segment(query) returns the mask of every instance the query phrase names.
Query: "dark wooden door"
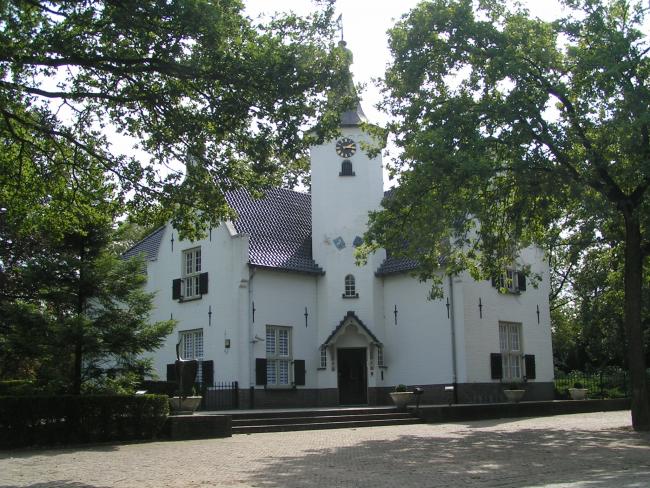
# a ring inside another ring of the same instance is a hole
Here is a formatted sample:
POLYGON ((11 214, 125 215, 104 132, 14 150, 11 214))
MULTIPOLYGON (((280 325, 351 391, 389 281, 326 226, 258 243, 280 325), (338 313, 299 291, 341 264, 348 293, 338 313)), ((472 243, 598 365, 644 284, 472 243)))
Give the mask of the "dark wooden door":
POLYGON ((337 358, 339 401, 340 405, 350 405, 367 404, 367 381, 366 348, 346 348, 344 349, 338 349, 337 358))

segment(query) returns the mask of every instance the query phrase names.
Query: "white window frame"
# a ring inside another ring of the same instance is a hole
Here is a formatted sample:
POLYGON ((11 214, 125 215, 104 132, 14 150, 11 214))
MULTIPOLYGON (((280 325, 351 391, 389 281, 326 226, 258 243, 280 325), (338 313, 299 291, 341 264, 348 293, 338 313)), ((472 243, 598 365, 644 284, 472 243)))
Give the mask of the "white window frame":
POLYGON ((182 251, 182 281, 181 294, 184 299, 192 299, 200 296, 200 277, 202 264, 201 253, 201 247, 196 247, 182 251))
POLYGON ((266 325, 266 355, 267 377, 266 386, 269 388, 288 388, 293 386, 293 370, 292 365, 293 361, 292 350, 292 327, 286 326, 266 325))
POLYGON ((320 349, 320 365, 319 369, 326 369, 327 367, 327 347, 323 345, 320 349))
POLYGON ((378 368, 385 368, 384 359, 384 354, 383 347, 381 346, 377 346, 377 364, 378 368))
POLYGON ((522 331, 522 324, 513 322, 499 322, 499 337, 502 365, 503 380, 508 381, 523 381, 523 354, 522 331))
POLYGON ((356 290, 356 279, 354 275, 349 274, 344 277, 344 289, 343 298, 356 298, 359 296, 356 290))
MULTIPOLYGON (((202 363, 204 356, 203 328, 197 329, 179 331, 179 341, 180 345, 179 352, 181 359, 190 360, 195 359, 202 363)), ((196 382, 201 383, 202 381, 202 368, 200 364, 197 373, 196 382)))

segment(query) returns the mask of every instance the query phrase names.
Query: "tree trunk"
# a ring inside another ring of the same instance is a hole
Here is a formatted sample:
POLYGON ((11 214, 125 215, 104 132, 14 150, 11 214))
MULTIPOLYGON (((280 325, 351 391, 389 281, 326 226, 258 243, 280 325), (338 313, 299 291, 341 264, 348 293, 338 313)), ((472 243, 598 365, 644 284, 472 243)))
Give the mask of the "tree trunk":
POLYGON ((640 227, 638 216, 634 211, 624 211, 625 221, 625 294, 624 298, 625 322, 628 350, 628 364, 630 373, 632 424, 635 430, 650 430, 650 410, 644 352, 644 343, 641 325, 642 276, 643 264, 640 227))
POLYGON ((75 345, 74 356, 74 367, 73 374, 72 395, 80 395, 81 391, 81 385, 82 363, 82 347, 80 343, 75 345))

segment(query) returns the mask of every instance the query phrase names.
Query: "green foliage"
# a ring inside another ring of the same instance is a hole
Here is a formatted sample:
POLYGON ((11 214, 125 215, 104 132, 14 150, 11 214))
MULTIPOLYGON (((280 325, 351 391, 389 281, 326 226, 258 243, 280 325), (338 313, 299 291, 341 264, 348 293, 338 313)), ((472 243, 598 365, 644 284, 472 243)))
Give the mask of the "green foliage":
POLYGON ((0 397, 0 448, 4 449, 37 445, 42 446, 77 443, 117 441, 154 438, 160 435, 169 411, 167 396, 152 395, 134 396, 106 396, 60 396, 0 397))
MULTIPOLYGON (((184 236, 194 237, 231 215, 221 190, 242 187, 258 190, 273 184, 295 185, 307 169, 307 145, 335 132, 341 107, 351 103, 351 99, 327 96, 332 93, 343 93, 349 82, 345 53, 334 47, 333 7, 329 1, 319 2, 313 14, 303 19, 292 14, 275 17, 264 25, 245 16, 241 0, 219 0, 52 2, 9 0, 0 3, 0 152, 1 183, 23 184, 23 177, 41 176, 31 190, 43 199, 57 192, 48 175, 86 170, 88 164, 99 166, 111 177, 119 199, 127 202, 131 212, 149 224, 171 219, 184 236), (143 154, 139 161, 128 147, 134 140, 143 154)), ((11 213, 19 202, 1 202, 11 213)), ((65 222, 69 209, 62 207, 61 222, 65 222)))
POLYGON ((399 384, 394 387, 394 392, 406 392, 408 391, 408 387, 404 384, 399 384))
POLYGON ((641 1, 614 0, 610 1, 576 0, 564 1, 566 16, 552 23, 533 18, 518 5, 511 10, 502 1, 432 0, 421 3, 390 30, 390 47, 395 61, 386 71, 384 109, 395 118, 388 128, 402 154, 391 172, 399 178, 399 185, 385 201, 383 210, 372 214, 361 257, 381 246, 398 256, 418 260, 420 279, 440 279, 441 261, 447 275, 467 271, 476 279, 488 279, 518 259, 520 249, 534 244, 547 248, 568 241, 601 241, 613 247, 625 243, 625 288, 624 299, 627 353, 634 381, 633 422, 636 428, 650 429, 650 414, 642 374, 645 368, 640 313, 641 269, 649 250, 650 202, 646 195, 650 182, 650 101, 648 41, 642 30, 645 12, 641 1))

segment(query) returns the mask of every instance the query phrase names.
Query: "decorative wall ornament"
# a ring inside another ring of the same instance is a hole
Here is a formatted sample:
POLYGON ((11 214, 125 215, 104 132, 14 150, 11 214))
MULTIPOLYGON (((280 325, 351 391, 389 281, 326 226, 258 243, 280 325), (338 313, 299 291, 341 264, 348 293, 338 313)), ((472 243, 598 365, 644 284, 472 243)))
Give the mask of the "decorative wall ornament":
POLYGON ((309 317, 308 311, 306 306, 304 312, 305 322, 305 326, 307 329, 308 325, 308 315, 309 317))
POLYGON ((450 318, 450 306, 449 297, 446 298, 446 299, 447 317, 450 318))
POLYGON ((170 238, 171 246, 171 252, 173 252, 174 248, 174 236, 172 231, 171 240, 170 238))
POLYGON ((397 321, 398 311, 397 305, 395 303, 394 310, 394 324, 397 325, 397 321))
POLYGON ((337 249, 340 250, 344 249, 346 246, 346 244, 344 240, 341 236, 334 238, 333 242, 337 249))
POLYGON ((483 306, 482 302, 481 297, 479 297, 479 301, 478 305, 479 309, 479 315, 482 320, 482 310, 483 306))
POLYGON ((540 311, 538 303, 536 307, 537 322, 539 325, 540 321, 540 311))
POLYGON ((211 305, 209 305, 208 316, 208 325, 211 326, 211 320, 212 314, 211 305))
POLYGON ((363 244, 363 240, 360 236, 356 236, 354 239, 353 244, 354 247, 358 247, 362 245, 363 244))
POLYGON ((252 303, 252 321, 254 324, 255 320, 255 314, 256 310, 254 300, 252 303))

